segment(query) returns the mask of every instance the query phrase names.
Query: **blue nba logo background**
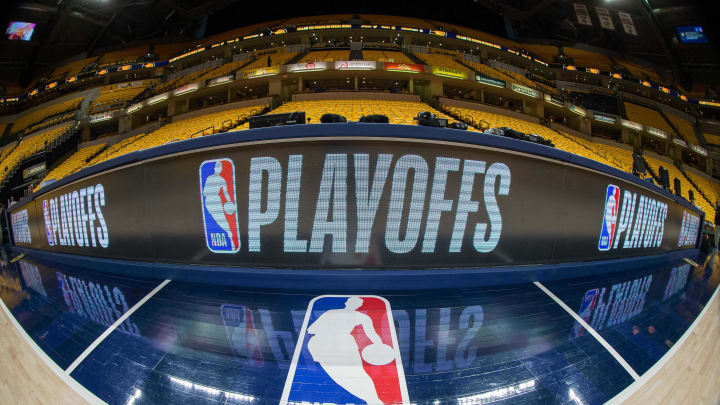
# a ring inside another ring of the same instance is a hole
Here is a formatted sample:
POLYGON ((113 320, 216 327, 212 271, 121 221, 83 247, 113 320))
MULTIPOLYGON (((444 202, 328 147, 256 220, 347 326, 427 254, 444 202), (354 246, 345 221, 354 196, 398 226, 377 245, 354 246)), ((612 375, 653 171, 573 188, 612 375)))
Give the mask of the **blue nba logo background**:
POLYGON ((298 340, 281 399, 280 404, 307 403, 362 404, 408 404, 409 400, 403 368, 389 302, 383 298, 375 296, 320 296, 310 302, 298 340))
POLYGON ((54 246, 55 244, 51 220, 51 215, 50 213, 48 199, 43 202, 43 213, 46 231, 46 235, 49 246, 54 246))
POLYGON ((236 253, 240 248, 239 228, 235 190, 235 170, 233 162, 229 159, 224 158, 213 160, 209 160, 202 163, 199 170, 200 180, 200 192, 206 244, 209 250, 216 253, 236 253))
POLYGON ((614 185, 608 185, 606 192, 603 216, 603 222, 598 246, 598 250, 603 251, 607 251, 612 247, 617 221, 619 206, 619 202, 620 188, 614 185))

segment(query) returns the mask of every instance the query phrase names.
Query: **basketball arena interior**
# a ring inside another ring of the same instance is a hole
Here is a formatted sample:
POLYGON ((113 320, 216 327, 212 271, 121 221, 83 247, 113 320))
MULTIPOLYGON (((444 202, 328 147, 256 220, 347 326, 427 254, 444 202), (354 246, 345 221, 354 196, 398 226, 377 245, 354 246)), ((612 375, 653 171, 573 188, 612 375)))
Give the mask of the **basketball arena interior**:
POLYGON ((175 0, 9 1, 0 24, 7 28, 0 44, 0 180, 2 267, 0 274, 0 403, 5 404, 545 404, 720 404, 720 258, 717 254, 720 219, 720 56, 716 14, 705 3, 662 0, 472 0, 455 2, 263 3, 175 0))

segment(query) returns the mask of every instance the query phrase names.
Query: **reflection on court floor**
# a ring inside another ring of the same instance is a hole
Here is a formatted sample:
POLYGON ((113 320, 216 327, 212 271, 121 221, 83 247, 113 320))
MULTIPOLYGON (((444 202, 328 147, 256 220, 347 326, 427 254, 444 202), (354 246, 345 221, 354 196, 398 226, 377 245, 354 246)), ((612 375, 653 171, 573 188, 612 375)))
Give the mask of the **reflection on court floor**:
MULTIPOLYGON (((364 290, 337 296, 298 291, 260 290, 170 282, 115 328, 70 375, 100 399, 112 404, 197 403, 257 404, 296 403, 353 403, 482 404, 503 401, 530 403, 604 403, 635 381, 613 356, 565 310, 533 284, 462 289, 383 293, 381 298, 364 290)), ((645 372, 683 335, 718 285, 719 271, 709 266, 693 267, 683 261, 666 266, 544 283, 547 288, 573 310, 618 352, 639 375, 645 372)), ((158 286, 159 282, 77 271, 64 265, 24 258, 2 270, 2 298, 21 325, 52 359, 64 369, 122 315, 158 286)))

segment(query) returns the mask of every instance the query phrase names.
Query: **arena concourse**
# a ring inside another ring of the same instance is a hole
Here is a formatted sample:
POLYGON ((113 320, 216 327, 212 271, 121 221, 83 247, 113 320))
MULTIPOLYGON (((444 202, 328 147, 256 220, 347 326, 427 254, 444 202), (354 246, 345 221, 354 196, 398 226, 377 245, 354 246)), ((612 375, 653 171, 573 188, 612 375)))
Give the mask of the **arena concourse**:
POLYGON ((528 11, 517 2, 474 1, 460 9, 501 19, 500 28, 434 13, 339 13, 332 7, 268 21, 219 16, 241 11, 237 1, 92 7, 42 2, 13 5, 0 65, 0 191, 2 235, 0 358, 0 403, 445 404, 533 403, 720 403, 720 259, 717 255, 720 200, 720 68, 711 25, 696 6, 667 1, 551 2, 528 11), (76 23, 78 32, 61 35, 76 23))

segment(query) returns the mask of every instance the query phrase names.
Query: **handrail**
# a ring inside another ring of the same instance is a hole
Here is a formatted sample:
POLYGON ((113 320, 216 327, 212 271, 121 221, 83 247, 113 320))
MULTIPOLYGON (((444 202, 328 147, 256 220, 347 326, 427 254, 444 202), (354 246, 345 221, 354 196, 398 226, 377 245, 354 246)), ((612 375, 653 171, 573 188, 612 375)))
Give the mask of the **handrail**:
POLYGON ((205 128, 194 133, 190 135, 190 139, 194 138, 196 135, 200 137, 200 136, 204 136, 206 135, 205 132, 209 129, 211 130, 210 134, 212 134, 214 131, 215 126, 212 126, 205 128))
POLYGON ((233 121, 232 119, 228 119, 224 121, 221 124, 220 130, 223 132, 227 131, 228 130, 232 127, 233 121))

